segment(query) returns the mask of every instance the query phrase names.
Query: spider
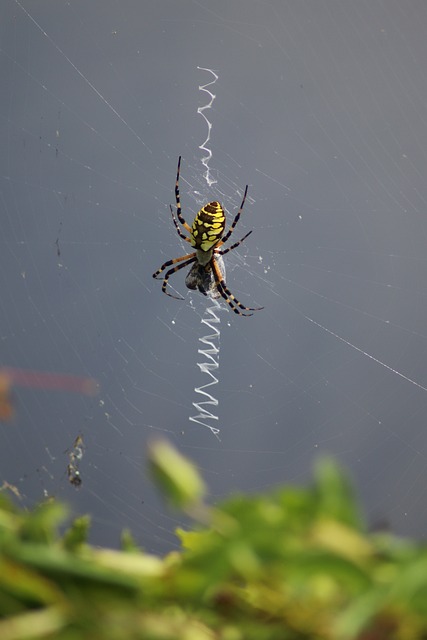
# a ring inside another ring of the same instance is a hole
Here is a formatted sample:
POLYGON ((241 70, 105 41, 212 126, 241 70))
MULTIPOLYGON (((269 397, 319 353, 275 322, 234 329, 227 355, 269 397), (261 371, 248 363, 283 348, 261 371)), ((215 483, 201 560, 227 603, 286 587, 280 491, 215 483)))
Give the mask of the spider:
POLYGON ((168 280, 173 273, 193 263, 186 280, 187 286, 192 289, 198 289, 207 296, 206 288, 211 295, 213 289, 217 292, 235 313, 244 316, 251 316, 253 313, 244 313, 240 311, 254 311, 263 309, 263 307, 251 308, 240 303, 227 287, 224 280, 222 256, 239 246, 252 232, 251 230, 242 238, 224 250, 219 249, 230 237, 240 217, 247 196, 248 186, 246 186, 240 207, 227 233, 222 238, 225 228, 225 213, 220 203, 216 201, 211 202, 202 207, 194 219, 192 227, 188 225, 183 216, 180 202, 179 183, 181 159, 180 155, 178 163, 175 187, 176 211, 179 222, 190 235, 189 237, 185 235, 178 225, 172 206, 170 208, 175 227, 179 236, 194 247, 195 251, 180 257, 166 261, 152 276, 156 279, 164 270, 173 265, 177 265, 167 271, 163 279, 162 290, 166 295, 176 299, 185 299, 180 296, 175 296, 167 291, 168 280))

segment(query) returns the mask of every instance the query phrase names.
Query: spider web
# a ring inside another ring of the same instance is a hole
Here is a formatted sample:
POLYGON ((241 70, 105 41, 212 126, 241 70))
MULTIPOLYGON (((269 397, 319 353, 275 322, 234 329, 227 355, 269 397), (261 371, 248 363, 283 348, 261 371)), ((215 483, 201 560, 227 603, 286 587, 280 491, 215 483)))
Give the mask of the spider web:
POLYGON ((92 542, 116 546, 125 526, 148 551, 165 551, 177 545, 173 530, 182 520, 164 509, 144 471, 147 440, 165 435, 197 462, 216 498, 235 490, 260 491, 281 482, 305 482, 319 453, 332 453, 351 470, 371 525, 383 520, 400 533, 423 536, 427 523, 423 508, 427 472, 426 285, 427 188, 425 184, 427 99, 425 72, 427 8, 414 0, 267 2, 158 2, 149 9, 130 1, 5 0, 0 28, 0 63, 2 71, 0 185, 1 217, 1 367, 17 372, 36 371, 99 382, 99 395, 85 395, 60 386, 10 383, 2 377, 0 400, 5 417, 11 402, 15 417, 0 423, 0 480, 16 488, 24 505, 53 494, 67 501, 75 512, 93 516, 92 542), (183 156, 180 184, 184 218, 190 223, 201 205, 215 198, 225 206, 229 225, 248 182, 248 198, 233 237, 254 233, 225 257, 228 286, 243 304, 266 307, 251 318, 239 318, 221 303, 221 374, 214 389, 222 441, 189 418, 202 374, 197 366, 201 322, 211 301, 185 287, 182 271, 170 283, 186 300, 182 302, 165 297, 151 275, 163 262, 187 251, 170 221, 177 157, 183 156), (210 185, 205 180, 200 143, 206 136, 206 124, 199 115, 201 75, 209 68, 219 70, 211 112, 210 185))

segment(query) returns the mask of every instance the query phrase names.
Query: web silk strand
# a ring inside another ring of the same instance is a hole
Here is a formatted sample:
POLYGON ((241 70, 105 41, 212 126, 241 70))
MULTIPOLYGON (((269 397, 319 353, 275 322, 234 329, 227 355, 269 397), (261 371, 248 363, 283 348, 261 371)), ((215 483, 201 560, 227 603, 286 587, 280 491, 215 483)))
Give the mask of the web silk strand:
POLYGON ((208 129, 206 140, 198 148, 206 154, 201 160, 201 161, 206 170, 204 174, 204 177, 209 187, 218 182, 211 176, 210 171, 209 162, 212 156, 212 152, 210 148, 206 146, 210 141, 210 137, 212 126, 212 124, 204 113, 204 111, 211 108, 216 96, 216 95, 206 88, 216 83, 218 76, 214 71, 208 68, 197 67, 197 69, 211 73, 215 77, 212 81, 204 85, 199 85, 199 90, 207 93, 210 99, 207 104, 197 109, 197 113, 203 117, 207 125, 208 129))
POLYGON ((198 353, 206 360, 197 364, 201 372, 205 373, 209 376, 210 381, 203 385, 194 389, 195 393, 199 394, 205 398, 197 402, 192 403, 198 414, 189 418, 189 420, 206 427, 220 440, 219 435, 220 429, 212 425, 211 421, 218 421, 218 416, 213 413, 208 407, 217 407, 219 403, 217 399, 210 393, 206 390, 218 383, 218 378, 212 373, 219 368, 219 347, 215 343, 219 344, 220 334, 220 330, 219 326, 214 326, 220 324, 220 319, 217 313, 221 308, 217 302, 214 306, 206 308, 204 316, 202 318, 201 323, 206 325, 213 332, 198 339, 204 346, 198 349, 198 353))

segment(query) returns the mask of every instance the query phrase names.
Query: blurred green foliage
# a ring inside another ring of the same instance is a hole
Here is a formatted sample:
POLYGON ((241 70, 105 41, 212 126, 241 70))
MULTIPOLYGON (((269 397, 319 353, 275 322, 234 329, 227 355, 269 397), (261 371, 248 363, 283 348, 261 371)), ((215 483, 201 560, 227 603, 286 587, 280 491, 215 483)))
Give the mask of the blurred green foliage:
POLYGON ((163 440, 150 446, 150 467, 169 504, 190 514, 195 522, 193 531, 178 530, 183 550, 160 558, 139 551, 128 531, 123 534, 123 551, 94 548, 86 542, 90 519, 79 517, 63 536, 57 532, 66 515, 65 507, 51 500, 28 512, 16 507, 3 491, 0 495, 0 640, 48 639, 79 640, 311 640, 416 640, 427 638, 427 545, 399 539, 388 533, 367 533, 347 477, 332 460, 319 461, 309 488, 283 487, 263 495, 236 495, 211 508, 206 504, 204 483, 193 465, 163 440))

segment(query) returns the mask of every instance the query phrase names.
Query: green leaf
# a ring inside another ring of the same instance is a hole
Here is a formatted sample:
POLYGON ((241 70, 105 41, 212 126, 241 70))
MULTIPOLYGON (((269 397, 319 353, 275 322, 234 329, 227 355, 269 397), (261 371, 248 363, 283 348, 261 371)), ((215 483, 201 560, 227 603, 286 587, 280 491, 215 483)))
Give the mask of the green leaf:
POLYGON ((69 529, 65 533, 63 537, 63 545, 66 550, 75 550, 82 546, 87 540, 91 520, 89 516, 86 515, 75 519, 69 529))
POLYGON ((331 458, 321 458, 315 466, 314 473, 314 492, 318 505, 318 515, 332 518, 357 529, 362 529, 362 519, 357 507, 352 487, 347 477, 336 463, 331 458))
POLYGON ((150 445, 149 452, 149 467, 152 475, 161 490, 172 506, 183 509, 201 504, 201 502, 205 494, 205 486, 193 463, 186 458, 175 449, 171 444, 164 440, 157 440, 150 445))

